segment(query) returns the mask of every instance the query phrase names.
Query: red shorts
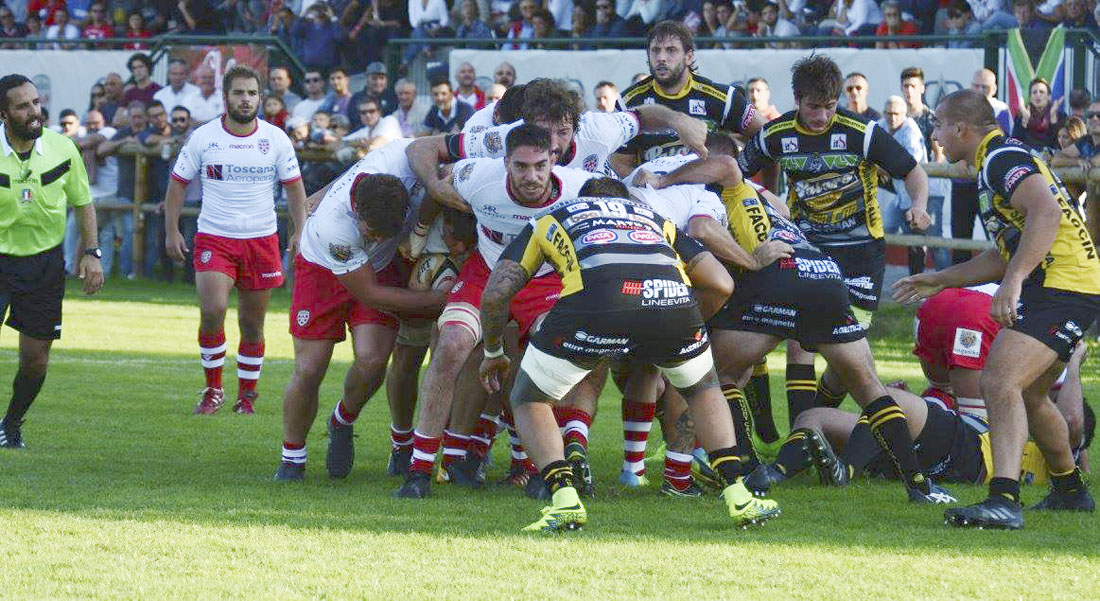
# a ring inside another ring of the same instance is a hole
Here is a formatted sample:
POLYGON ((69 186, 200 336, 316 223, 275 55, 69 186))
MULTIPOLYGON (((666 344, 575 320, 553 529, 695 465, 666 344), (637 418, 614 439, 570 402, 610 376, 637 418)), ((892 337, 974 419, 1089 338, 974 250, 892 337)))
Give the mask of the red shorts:
POLYGON ((258 238, 238 239, 224 237, 203 233, 197 233, 193 243, 193 265, 196 272, 212 271, 222 273, 233 279, 239 290, 264 290, 280 287, 284 282, 281 253, 277 233, 258 238))
MULTIPOLYGON (((330 270, 307 261, 299 254, 294 259, 294 281, 290 314, 290 333, 294 338, 314 340, 345 340, 347 328, 365 324, 379 324, 394 330, 398 329, 398 321, 395 316, 359 302, 340 282, 330 270)), ((396 261, 391 261, 389 265, 375 276, 380 285, 403 286, 396 261)))
POLYGON ((999 330, 999 326, 990 315, 991 299, 989 295, 971 290, 950 288, 932 296, 919 308, 917 314, 916 343, 913 354, 933 365, 949 369, 954 367, 977 370, 983 369, 992 343, 999 330))
MULTIPOLYGON (((510 316, 518 325, 520 338, 524 339, 537 318, 550 311, 560 297, 562 286, 561 277, 556 273, 551 273, 544 276, 532 278, 513 298, 510 307, 510 316)), ((448 304, 457 303, 465 303, 480 309, 481 296, 491 272, 480 253, 475 251, 464 264, 448 297, 448 304)))

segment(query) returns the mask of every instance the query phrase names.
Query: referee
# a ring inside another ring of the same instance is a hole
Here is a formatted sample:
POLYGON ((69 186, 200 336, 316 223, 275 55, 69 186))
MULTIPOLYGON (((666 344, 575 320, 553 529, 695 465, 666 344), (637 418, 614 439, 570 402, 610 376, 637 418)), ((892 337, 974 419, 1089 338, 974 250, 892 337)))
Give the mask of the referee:
POLYGON ((42 127, 42 110, 38 91, 29 79, 22 75, 12 74, 0 78, 0 253, 0 317, 7 315, 7 324, 20 332, 18 371, 14 379, 12 397, 6 414, 0 425, 0 447, 24 449, 21 430, 25 414, 43 385, 52 341, 60 337, 64 280, 64 265, 61 245, 64 235, 67 205, 78 211, 86 249, 78 267, 86 295, 96 293, 103 284, 100 249, 94 246, 97 236, 96 214, 91 202, 88 177, 79 151, 70 139, 42 127))

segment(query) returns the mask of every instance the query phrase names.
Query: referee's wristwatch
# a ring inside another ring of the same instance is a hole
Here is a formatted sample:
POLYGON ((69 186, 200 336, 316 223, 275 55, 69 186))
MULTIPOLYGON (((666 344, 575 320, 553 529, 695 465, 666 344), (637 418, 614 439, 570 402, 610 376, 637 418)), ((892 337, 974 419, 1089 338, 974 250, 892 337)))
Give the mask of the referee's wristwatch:
POLYGON ((84 254, 91 256, 97 259, 102 259, 103 255, 102 250, 98 247, 91 248, 85 249, 84 254))

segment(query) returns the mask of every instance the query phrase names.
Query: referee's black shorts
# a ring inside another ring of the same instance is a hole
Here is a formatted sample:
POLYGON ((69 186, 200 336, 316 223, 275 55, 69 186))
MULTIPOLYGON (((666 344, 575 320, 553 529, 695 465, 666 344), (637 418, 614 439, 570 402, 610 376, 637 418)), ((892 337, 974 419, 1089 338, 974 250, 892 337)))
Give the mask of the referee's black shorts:
POLYGON ((0 254, 0 320, 6 316, 6 324, 29 337, 44 340, 54 340, 61 337, 62 303, 65 285, 65 273, 62 246, 38 254, 24 257, 0 254))

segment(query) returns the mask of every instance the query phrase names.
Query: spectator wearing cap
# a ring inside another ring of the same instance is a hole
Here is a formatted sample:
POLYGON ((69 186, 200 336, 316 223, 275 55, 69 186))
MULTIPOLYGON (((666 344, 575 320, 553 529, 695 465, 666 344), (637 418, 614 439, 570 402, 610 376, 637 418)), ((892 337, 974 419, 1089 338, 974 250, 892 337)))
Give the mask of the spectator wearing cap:
MULTIPOLYGON (((446 2, 442 0, 408 0, 408 7, 409 24, 412 29, 410 37, 414 39, 427 39, 454 34, 450 26, 450 17, 446 2)), ((431 46, 419 44, 411 44, 406 47, 403 57, 405 63, 411 62, 419 53, 427 53, 431 51, 431 46)))
POLYGON ((107 19, 107 14, 106 5, 101 2, 94 2, 89 9, 89 18, 84 26, 82 34, 84 38, 91 39, 101 39, 115 37, 115 31, 113 27, 107 19))
POLYGON ((302 98, 295 93, 290 88, 292 84, 292 79, 288 68, 283 66, 277 66, 270 69, 269 73, 268 88, 264 96, 273 96, 279 98, 288 112, 292 110, 302 98))
POLYGON ((457 87, 454 92, 458 101, 463 102, 471 106, 475 111, 483 108, 486 104, 485 93, 475 85, 476 75, 474 67, 468 62, 464 62, 458 66, 456 77, 457 87))
MULTIPOLYGON (((779 8, 775 2, 767 2, 761 9, 757 33, 757 37, 790 37, 800 35, 798 27, 790 21, 779 16, 779 8)), ((796 47, 796 44, 779 43, 774 42, 766 44, 770 48, 783 48, 796 47)))
POLYGON ((852 72, 846 78, 844 84, 844 92, 847 98, 847 109, 852 112, 857 114, 870 120, 876 121, 882 117, 877 111, 868 105, 869 83, 866 77, 862 74, 857 72, 852 72))
MULTIPOLYGON (((983 25, 974 18, 973 10, 967 0, 956 0, 948 9, 946 25, 950 34, 969 35, 976 35, 981 33, 983 25)), ((948 40, 947 48, 970 48, 975 47, 975 42, 967 40, 948 40)))
POLYGON ((377 100, 383 115, 390 115, 396 108, 398 103, 395 93, 387 87, 389 83, 387 70, 384 64, 380 62, 375 62, 368 65, 365 71, 366 83, 363 89, 352 96, 345 113, 348 117, 350 123, 359 124, 360 118, 357 109, 359 103, 366 98, 373 98, 377 100))
MULTIPOLYGON (((308 122, 312 117, 314 112, 320 108, 325 103, 325 90, 324 77, 320 71, 315 69, 306 71, 303 80, 305 89, 307 96, 298 103, 291 112, 292 117, 300 117, 308 122)), ((287 121, 289 126, 290 120, 287 121)))
POLYGON ((136 53, 129 58, 128 65, 133 83, 125 89, 123 96, 123 103, 128 105, 135 100, 141 101, 144 106, 152 103, 155 94, 162 87, 151 79, 152 67, 152 60, 145 53, 136 53))
POLYGON ((433 100, 433 105, 424 120, 424 127, 432 134, 458 133, 470 116, 474 113, 474 109, 465 103, 459 102, 454 96, 449 80, 445 77, 437 77, 431 81, 431 92, 433 100))
POLYGON ((296 41, 302 63, 308 68, 329 69, 339 63, 338 45, 344 34, 331 8, 326 3, 317 3, 310 7, 303 18, 296 21, 291 29, 291 37, 296 41))
MULTIPOLYGON (((875 31, 875 36, 916 35, 921 34, 920 30, 914 22, 904 19, 898 0, 885 0, 880 6, 883 17, 875 31)), ((905 41, 883 41, 876 43, 876 48, 886 48, 890 49, 905 48, 918 48, 922 46, 919 42, 905 41)))
POLYGON ((417 98, 415 83, 408 79, 401 79, 396 82, 394 88, 398 102, 398 107, 391 115, 397 120, 402 133, 402 137, 415 137, 425 133, 424 120, 428 112, 428 108, 422 105, 417 98))
POLYGON ((516 81, 516 71, 513 65, 507 62, 501 62, 494 70, 494 82, 502 85, 506 88, 512 87, 516 81))
POLYGON ((153 95, 153 99, 166 107, 184 106, 191 112, 195 103, 194 97, 200 93, 199 87, 187 81, 189 73, 186 63, 180 59, 174 59, 169 62, 167 78, 168 85, 160 89, 153 95))
POLYGON ((480 9, 477 0, 464 0, 462 4, 462 22, 458 27, 456 31, 456 37, 463 39, 491 39, 496 37, 492 29, 485 21, 481 19, 480 9))
POLYGON ((403 137, 400 124, 393 115, 382 116, 380 108, 376 99, 368 97, 360 101, 357 106, 358 118, 356 122, 361 126, 342 138, 344 142, 361 150, 364 154, 380 147, 393 140, 403 137))
POLYGON ((615 4, 613 0, 597 0, 595 3, 595 22, 590 31, 590 36, 594 38, 612 38, 625 37, 627 34, 626 25, 615 11, 615 4))

